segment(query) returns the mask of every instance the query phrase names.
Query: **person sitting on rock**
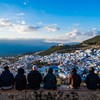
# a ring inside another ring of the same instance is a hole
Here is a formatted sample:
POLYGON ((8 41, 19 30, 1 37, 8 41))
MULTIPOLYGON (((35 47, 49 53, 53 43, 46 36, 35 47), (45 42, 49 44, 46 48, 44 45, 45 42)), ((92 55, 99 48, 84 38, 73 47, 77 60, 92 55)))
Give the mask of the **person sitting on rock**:
POLYGON ((92 90, 96 90, 98 88, 97 84, 99 84, 99 79, 98 75, 94 73, 94 68, 92 67, 89 68, 89 73, 86 78, 85 81, 86 85, 87 83, 87 88, 92 90))
POLYGON ((23 68, 19 68, 18 71, 18 73, 15 77, 15 88, 18 90, 22 90, 26 89, 26 83, 27 85, 26 76, 24 74, 24 69, 23 68))
POLYGON ((78 89, 80 86, 81 82, 81 78, 77 73, 77 72, 75 68, 72 68, 70 76, 68 78, 68 84, 69 84, 71 88, 78 89))
POLYGON ((40 89, 40 83, 42 83, 42 75, 37 71, 37 67, 38 66, 34 65, 33 64, 32 71, 30 71, 27 77, 28 83, 28 88, 33 90, 37 90, 40 89))
POLYGON ((0 77, 1 85, 1 89, 7 90, 8 89, 12 89, 14 85, 14 78, 13 74, 9 71, 9 67, 7 65, 6 67, 5 65, 4 70, 1 74, 0 77))
POLYGON ((56 77, 53 73, 53 72, 52 68, 49 68, 48 72, 44 78, 43 80, 44 86, 43 85, 44 89, 57 89, 57 85, 56 87, 57 82, 56 77))

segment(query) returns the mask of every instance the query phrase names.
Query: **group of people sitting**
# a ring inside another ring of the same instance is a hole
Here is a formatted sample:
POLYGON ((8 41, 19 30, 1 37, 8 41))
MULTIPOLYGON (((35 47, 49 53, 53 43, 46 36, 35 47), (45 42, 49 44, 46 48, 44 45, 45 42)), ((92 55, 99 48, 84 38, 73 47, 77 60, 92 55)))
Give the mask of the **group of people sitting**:
MULTIPOLYGON (((10 71, 8 66, 6 66, 4 67, 4 71, 1 73, 0 78, 0 85, 1 89, 6 90, 11 89, 15 87, 17 90, 21 90, 28 89, 36 90, 40 89, 41 85, 40 87, 41 83, 43 83, 43 88, 46 89, 57 89, 57 81, 56 77, 53 73, 52 67, 51 69, 50 67, 47 73, 43 78, 40 72, 39 74, 39 71, 37 71, 37 66, 34 65, 32 68, 32 70, 28 73, 27 78, 24 74, 24 70, 23 68, 19 68, 18 70, 18 74, 14 77, 13 75, 10 71)), ((94 73, 94 68, 92 67, 90 67, 89 72, 90 72, 86 78, 85 83, 87 84, 87 88, 92 90, 96 90, 98 88, 98 84, 100 84, 100 80, 97 74, 94 73)), ((76 89, 80 87, 81 82, 81 78, 77 73, 77 72, 75 68, 72 68, 71 73, 68 79, 68 83, 71 87, 72 88, 76 89)))

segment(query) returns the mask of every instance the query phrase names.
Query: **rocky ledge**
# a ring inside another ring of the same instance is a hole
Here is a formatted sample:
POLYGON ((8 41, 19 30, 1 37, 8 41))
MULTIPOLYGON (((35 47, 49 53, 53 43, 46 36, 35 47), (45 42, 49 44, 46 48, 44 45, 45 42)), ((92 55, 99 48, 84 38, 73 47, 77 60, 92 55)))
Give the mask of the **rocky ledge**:
POLYGON ((93 90, 84 89, 80 89, 76 90, 72 89, 65 89, 49 90, 45 90, 41 89, 39 90, 25 90, 21 91, 13 90, 0 90, 0 100, 100 100, 100 90, 92 91, 93 90))

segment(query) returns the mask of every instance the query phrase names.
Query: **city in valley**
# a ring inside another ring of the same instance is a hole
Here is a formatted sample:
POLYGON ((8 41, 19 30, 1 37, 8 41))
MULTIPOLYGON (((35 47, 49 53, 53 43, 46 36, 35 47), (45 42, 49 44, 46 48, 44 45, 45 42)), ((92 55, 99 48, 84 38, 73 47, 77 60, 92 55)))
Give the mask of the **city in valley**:
POLYGON ((70 72, 72 68, 76 68, 77 69, 77 73, 81 76, 83 84, 84 82, 84 81, 87 75, 88 75, 88 71, 89 67, 94 67, 95 71, 94 72, 98 74, 100 78, 100 49, 87 49, 85 50, 76 50, 75 52, 71 53, 52 53, 49 55, 41 56, 37 54, 24 55, 20 56, 12 57, 6 57, 2 58, 1 56, 0 61, 0 73, 4 70, 3 66, 4 68, 7 64, 9 66, 10 70, 13 73, 14 77, 17 73, 17 70, 20 68, 24 68, 26 77, 27 75, 30 71, 33 65, 35 65, 39 68, 37 69, 44 77, 49 67, 50 69, 50 66, 53 70, 53 72, 59 80, 58 85, 67 84, 67 80, 69 75, 70 75, 70 72))

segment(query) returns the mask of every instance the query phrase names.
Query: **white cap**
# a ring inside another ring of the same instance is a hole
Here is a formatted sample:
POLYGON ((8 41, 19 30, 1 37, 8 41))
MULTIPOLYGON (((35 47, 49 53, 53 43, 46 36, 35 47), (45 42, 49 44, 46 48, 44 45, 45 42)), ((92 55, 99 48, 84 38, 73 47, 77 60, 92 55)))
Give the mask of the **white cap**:
POLYGON ((33 65, 32 68, 32 70, 37 70, 37 66, 35 65, 33 65))

